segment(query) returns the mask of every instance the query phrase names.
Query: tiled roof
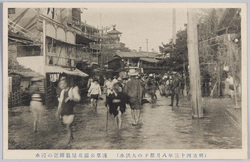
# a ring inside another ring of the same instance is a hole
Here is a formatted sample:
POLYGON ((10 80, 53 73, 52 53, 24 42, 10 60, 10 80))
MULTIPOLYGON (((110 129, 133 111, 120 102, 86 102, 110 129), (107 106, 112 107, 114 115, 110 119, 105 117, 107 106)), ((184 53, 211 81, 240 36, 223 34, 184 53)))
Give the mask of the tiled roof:
POLYGON ((70 68, 64 68, 60 66, 46 66, 46 72, 49 73, 65 73, 70 75, 74 75, 83 77, 87 77, 89 75, 76 68, 73 70, 68 69, 70 68))
POLYGON ((158 55, 157 53, 149 52, 118 52, 117 55, 123 58, 153 58, 157 55, 158 55))
POLYGON ((152 63, 156 63, 160 61, 158 60, 157 60, 154 58, 140 58, 141 61, 149 62, 152 63))
POLYGON ((109 34, 123 34, 121 32, 115 29, 112 30, 106 33, 109 34))
POLYGON ((15 71, 13 72, 8 73, 11 74, 15 74, 19 75, 23 77, 37 77, 42 76, 42 75, 36 72, 32 71, 15 71))

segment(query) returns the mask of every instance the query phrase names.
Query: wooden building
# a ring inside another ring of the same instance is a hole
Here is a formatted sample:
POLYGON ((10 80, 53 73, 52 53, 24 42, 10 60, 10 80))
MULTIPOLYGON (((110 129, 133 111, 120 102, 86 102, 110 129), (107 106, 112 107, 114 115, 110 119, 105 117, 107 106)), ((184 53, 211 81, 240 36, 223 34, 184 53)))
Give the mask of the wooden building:
POLYGON ((113 59, 108 62, 108 69, 110 69, 117 72, 122 73, 129 71, 129 69, 139 69, 140 72, 148 74, 149 73, 157 73, 161 71, 162 70, 161 67, 158 66, 158 60, 155 59, 155 56, 157 56, 157 53, 147 52, 117 52, 113 59))
POLYGON ((11 8, 9 11, 9 36, 9 40, 17 42, 26 42, 25 45, 18 43, 11 45, 16 47, 16 59, 19 64, 36 72, 46 77, 45 88, 47 99, 45 100, 49 103, 54 100, 57 85, 59 78, 63 75, 87 77, 88 75, 75 67, 79 61, 87 61, 89 66, 93 65, 98 63, 98 56, 101 50, 95 44, 99 38, 99 30, 81 21, 81 10, 78 8, 11 8))

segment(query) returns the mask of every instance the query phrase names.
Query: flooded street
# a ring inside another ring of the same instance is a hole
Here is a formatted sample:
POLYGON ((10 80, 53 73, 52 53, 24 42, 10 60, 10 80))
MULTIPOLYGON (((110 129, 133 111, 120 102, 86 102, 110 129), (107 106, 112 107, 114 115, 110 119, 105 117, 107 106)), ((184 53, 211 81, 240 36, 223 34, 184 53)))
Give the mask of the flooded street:
POLYGON ((144 104, 138 126, 132 126, 131 110, 128 106, 123 116, 122 128, 118 131, 115 124, 113 116, 108 115, 108 127, 106 132, 107 109, 104 105, 104 100, 99 101, 97 111, 93 111, 87 104, 79 105, 75 108, 75 121, 73 124, 74 139, 70 145, 66 145, 66 130, 63 124, 55 120, 54 114, 56 110, 47 110, 39 122, 37 134, 32 132, 32 115, 28 107, 23 107, 18 109, 12 108, 9 112, 9 149, 216 149, 241 148, 241 128, 228 119, 224 113, 222 106, 223 102, 209 98, 204 100, 204 119, 192 119, 190 106, 186 98, 180 97, 180 108, 167 106, 170 104, 170 98, 158 95, 158 99, 155 104, 148 103, 144 104))

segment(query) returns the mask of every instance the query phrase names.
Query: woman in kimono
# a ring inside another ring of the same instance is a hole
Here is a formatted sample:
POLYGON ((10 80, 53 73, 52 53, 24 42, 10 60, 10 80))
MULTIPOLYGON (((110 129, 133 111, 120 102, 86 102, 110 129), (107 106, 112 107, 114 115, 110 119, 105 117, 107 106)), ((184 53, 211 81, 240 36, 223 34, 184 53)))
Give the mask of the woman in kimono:
POLYGON ((113 86, 113 93, 109 94, 107 97, 107 105, 109 109, 109 113, 114 115, 116 125, 119 130, 121 127, 122 122, 122 118, 121 116, 125 111, 126 107, 126 103, 128 103, 128 98, 126 94, 122 92, 122 88, 120 84, 116 83, 113 86))

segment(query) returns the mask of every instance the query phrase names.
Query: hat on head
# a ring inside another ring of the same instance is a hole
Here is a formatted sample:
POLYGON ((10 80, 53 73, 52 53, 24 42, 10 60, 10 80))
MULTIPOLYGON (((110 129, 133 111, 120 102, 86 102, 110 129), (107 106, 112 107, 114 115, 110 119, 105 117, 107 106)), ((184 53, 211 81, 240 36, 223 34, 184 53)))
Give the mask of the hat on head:
POLYGON ((134 76, 138 75, 138 71, 137 73, 135 69, 130 69, 128 73, 129 76, 134 76))
POLYGON ((175 71, 171 72, 174 74, 177 74, 177 72, 175 71))
POLYGON ((42 81, 44 78, 40 76, 36 77, 34 77, 30 80, 33 81, 42 81))

